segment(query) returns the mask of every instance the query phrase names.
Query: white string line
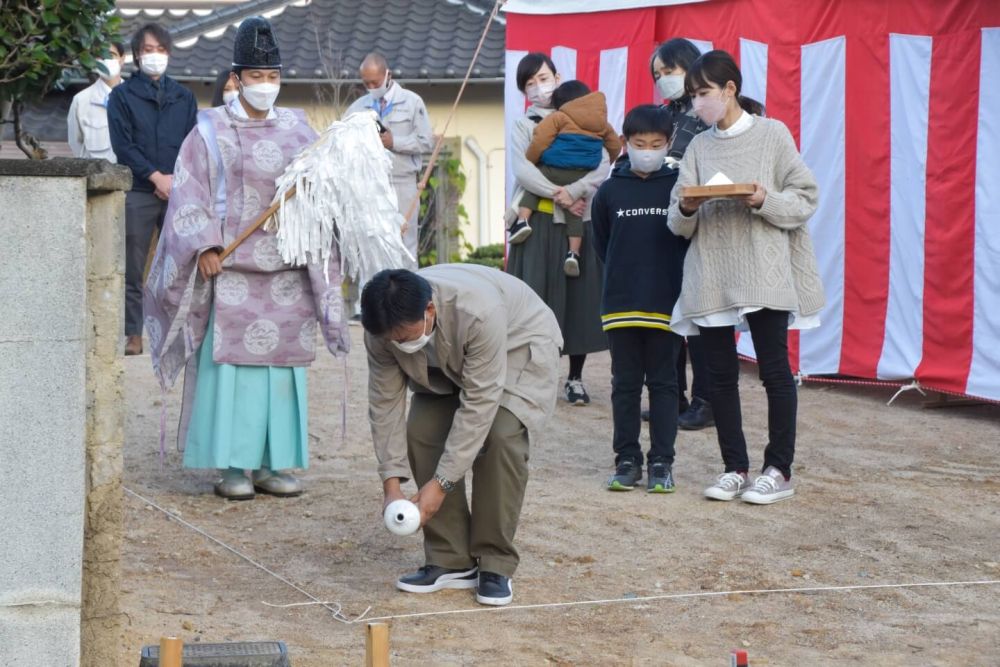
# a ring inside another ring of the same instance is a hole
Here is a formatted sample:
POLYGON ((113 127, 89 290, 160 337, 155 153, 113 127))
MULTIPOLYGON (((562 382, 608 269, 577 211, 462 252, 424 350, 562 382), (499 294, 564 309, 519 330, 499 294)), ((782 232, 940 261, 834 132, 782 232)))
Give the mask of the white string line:
MULTIPOLYGON (((908 588, 989 585, 1000 584, 1000 580, 983 580, 977 581, 926 582, 911 583, 832 586, 797 588, 763 589, 668 594, 625 598, 517 605, 498 607, 489 607, 485 606, 474 608, 389 615, 364 619, 368 622, 450 615, 523 610, 614 604, 623 603, 632 604, 653 601, 715 597, 734 595, 755 595, 781 593, 814 593, 879 589, 904 589, 908 588)), ((307 605, 316 603, 303 603, 307 605)))
POLYGON ((123 490, 134 497, 158 510, 182 525, 194 531, 259 569, 285 584, 313 601, 305 604, 320 605, 332 612, 334 619, 345 624, 352 624, 360 621, 371 611, 371 605, 360 615, 352 620, 342 613, 342 605, 337 602, 325 602, 321 600, 279 574, 273 571, 236 549, 198 527, 186 521, 174 513, 162 507, 153 501, 123 486, 123 490))

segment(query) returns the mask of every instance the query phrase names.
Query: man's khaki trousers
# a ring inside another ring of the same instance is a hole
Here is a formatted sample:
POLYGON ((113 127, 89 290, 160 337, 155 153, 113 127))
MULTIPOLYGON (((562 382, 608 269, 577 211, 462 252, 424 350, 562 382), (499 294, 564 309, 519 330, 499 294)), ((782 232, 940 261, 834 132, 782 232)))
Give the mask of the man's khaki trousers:
MULTIPOLYGON (((500 407, 484 444, 472 467, 471 512, 467 498, 464 479, 457 481, 454 490, 447 495, 438 512, 423 529, 426 564, 453 569, 467 569, 478 563, 481 570, 512 577, 520 559, 513 542, 518 523, 528 477, 529 440, 526 428, 508 409, 500 407)), ((442 396, 416 392, 412 398, 407 424, 408 455, 415 482, 421 487, 433 478, 460 401, 458 394, 442 396)))

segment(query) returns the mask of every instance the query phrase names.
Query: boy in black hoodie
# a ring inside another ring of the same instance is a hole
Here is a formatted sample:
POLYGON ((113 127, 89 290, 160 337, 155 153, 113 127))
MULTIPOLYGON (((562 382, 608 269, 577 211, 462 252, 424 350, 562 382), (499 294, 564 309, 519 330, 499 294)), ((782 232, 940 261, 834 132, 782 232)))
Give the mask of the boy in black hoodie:
POLYGON ((670 330, 670 314, 680 293, 684 257, 689 241, 675 235, 667 228, 667 212, 677 172, 664 163, 669 140, 670 118, 657 105, 642 105, 631 110, 624 120, 623 131, 627 144, 627 157, 619 160, 610 179, 603 183, 593 199, 592 214, 595 248, 605 267, 601 313, 604 328, 608 336, 612 362, 615 474, 608 480, 607 489, 617 491, 631 490, 642 478, 643 454, 639 443, 641 393, 644 382, 649 390, 651 447, 647 459, 647 492, 668 493, 675 491, 672 473, 678 413, 678 390, 676 360, 683 339, 670 330))

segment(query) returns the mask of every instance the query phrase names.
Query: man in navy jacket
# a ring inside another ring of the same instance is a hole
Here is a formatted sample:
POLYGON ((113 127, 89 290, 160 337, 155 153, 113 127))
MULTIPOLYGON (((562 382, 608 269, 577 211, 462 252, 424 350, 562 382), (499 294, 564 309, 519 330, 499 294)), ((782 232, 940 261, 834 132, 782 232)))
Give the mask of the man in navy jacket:
POLYGON ((126 196, 126 282, 125 315, 126 355, 140 354, 142 350, 142 327, 143 273, 154 229, 161 228, 172 184, 174 165, 182 142, 196 124, 197 105, 193 93, 165 75, 172 43, 170 35, 162 26, 150 23, 139 29, 131 41, 132 55, 140 70, 114 89, 108 99, 108 120, 112 147, 119 163, 129 167, 133 175, 133 188, 126 196))

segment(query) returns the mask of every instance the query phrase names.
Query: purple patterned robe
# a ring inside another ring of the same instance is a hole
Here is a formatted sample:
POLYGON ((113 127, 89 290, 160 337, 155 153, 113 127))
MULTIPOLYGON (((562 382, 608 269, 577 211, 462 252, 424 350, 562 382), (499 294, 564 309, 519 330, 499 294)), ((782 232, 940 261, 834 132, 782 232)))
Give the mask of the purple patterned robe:
POLYGON ((223 263, 223 273, 206 283, 197 270, 197 260, 203 250, 226 247, 268 207, 276 193, 275 180, 296 155, 314 141, 317 135, 306 123, 303 111, 275 107, 275 119, 249 120, 237 117, 225 106, 198 112, 198 124, 182 144, 174 172, 173 186, 161 236, 145 288, 144 322, 155 372, 164 390, 172 386, 185 365, 185 396, 180 437, 184 437, 195 384, 197 357, 214 301, 215 317, 213 360, 217 363, 259 366, 307 366, 314 360, 317 320, 329 351, 337 356, 349 350, 349 337, 343 311, 339 254, 334 246, 328 265, 329 284, 320 264, 294 268, 281 261, 274 235, 259 228, 223 263))

